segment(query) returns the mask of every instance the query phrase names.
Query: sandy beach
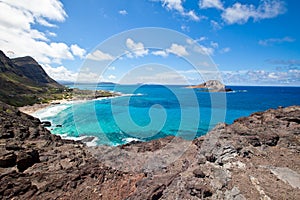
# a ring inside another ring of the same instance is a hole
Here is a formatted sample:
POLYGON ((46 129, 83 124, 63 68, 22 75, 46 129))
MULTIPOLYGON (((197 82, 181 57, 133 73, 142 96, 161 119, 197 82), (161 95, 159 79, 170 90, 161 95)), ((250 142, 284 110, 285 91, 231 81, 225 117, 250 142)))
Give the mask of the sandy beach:
POLYGON ((31 115, 36 112, 43 109, 53 105, 61 104, 66 103, 72 101, 72 99, 68 100, 67 99, 63 99, 61 100, 54 100, 48 103, 35 104, 31 106, 30 105, 26 106, 20 107, 19 108, 20 111, 26 114, 31 115))

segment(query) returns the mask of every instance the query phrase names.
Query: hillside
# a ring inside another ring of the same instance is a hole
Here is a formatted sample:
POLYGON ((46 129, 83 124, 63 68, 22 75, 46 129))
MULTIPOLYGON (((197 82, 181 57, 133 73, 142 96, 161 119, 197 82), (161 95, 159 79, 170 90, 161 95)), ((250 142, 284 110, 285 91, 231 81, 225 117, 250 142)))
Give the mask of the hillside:
POLYGON ((44 86, 45 85, 51 87, 62 87, 61 85, 47 75, 47 74, 43 69, 32 57, 28 56, 24 57, 23 57, 12 59, 11 59, 13 64, 21 71, 24 76, 28 78, 34 82, 38 85, 44 86))
POLYGON ((48 98, 49 95, 61 91, 64 87, 49 77, 43 69, 33 58, 28 56, 26 57, 12 59, 8 58, 0 49, 0 99, 4 102, 16 106, 20 106, 37 103, 48 98))

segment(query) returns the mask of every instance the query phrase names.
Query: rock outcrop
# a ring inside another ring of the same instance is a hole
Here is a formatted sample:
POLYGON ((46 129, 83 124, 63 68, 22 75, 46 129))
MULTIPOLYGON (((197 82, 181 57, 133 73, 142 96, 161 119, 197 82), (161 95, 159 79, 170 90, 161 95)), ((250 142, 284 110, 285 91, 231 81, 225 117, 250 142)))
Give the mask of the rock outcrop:
POLYGON ((69 140, 63 140, 58 136, 50 134, 48 130, 44 128, 39 120, 20 112, 13 107, 0 103, 0 199, 7 199, 151 199, 295 199, 300 199, 300 106, 295 106, 255 113, 248 117, 238 119, 232 125, 221 124, 206 135, 191 141, 187 141, 174 137, 168 137, 144 143, 136 142, 117 147, 102 146, 91 148, 86 146, 82 143, 69 140))
POLYGON ((186 88, 196 88, 205 89, 202 91, 217 92, 229 92, 233 90, 229 88, 225 88, 227 87, 219 81, 217 80, 210 80, 208 81, 198 85, 193 86, 189 86, 186 88))

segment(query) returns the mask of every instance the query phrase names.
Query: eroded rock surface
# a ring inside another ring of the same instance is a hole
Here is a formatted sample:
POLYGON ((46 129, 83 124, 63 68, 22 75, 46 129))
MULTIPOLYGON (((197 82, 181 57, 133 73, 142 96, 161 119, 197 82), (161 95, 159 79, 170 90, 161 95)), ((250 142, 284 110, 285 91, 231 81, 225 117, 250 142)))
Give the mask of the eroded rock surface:
POLYGON ((0 199, 7 199, 151 199, 233 199, 237 200, 252 199, 299 199, 300 195, 299 183, 300 165, 300 107, 295 106, 255 113, 248 117, 236 120, 232 125, 220 124, 208 134, 193 141, 187 141, 173 137, 168 137, 145 143, 136 142, 118 147, 101 146, 92 148, 86 147, 83 143, 67 140, 63 140, 58 136, 53 135, 41 125, 39 120, 24 114, 12 107, 0 103, 0 199))

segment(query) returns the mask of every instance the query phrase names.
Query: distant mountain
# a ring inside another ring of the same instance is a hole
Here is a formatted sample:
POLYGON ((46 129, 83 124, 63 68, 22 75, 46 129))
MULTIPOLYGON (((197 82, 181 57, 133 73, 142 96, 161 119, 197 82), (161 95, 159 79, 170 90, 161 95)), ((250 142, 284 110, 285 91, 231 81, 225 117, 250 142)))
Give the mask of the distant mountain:
POLYGON ((36 103, 40 101, 40 96, 50 92, 52 90, 60 90, 64 88, 64 87, 49 77, 43 69, 33 58, 28 56, 20 58, 10 59, 0 50, 0 100, 11 105, 19 106, 36 103))

